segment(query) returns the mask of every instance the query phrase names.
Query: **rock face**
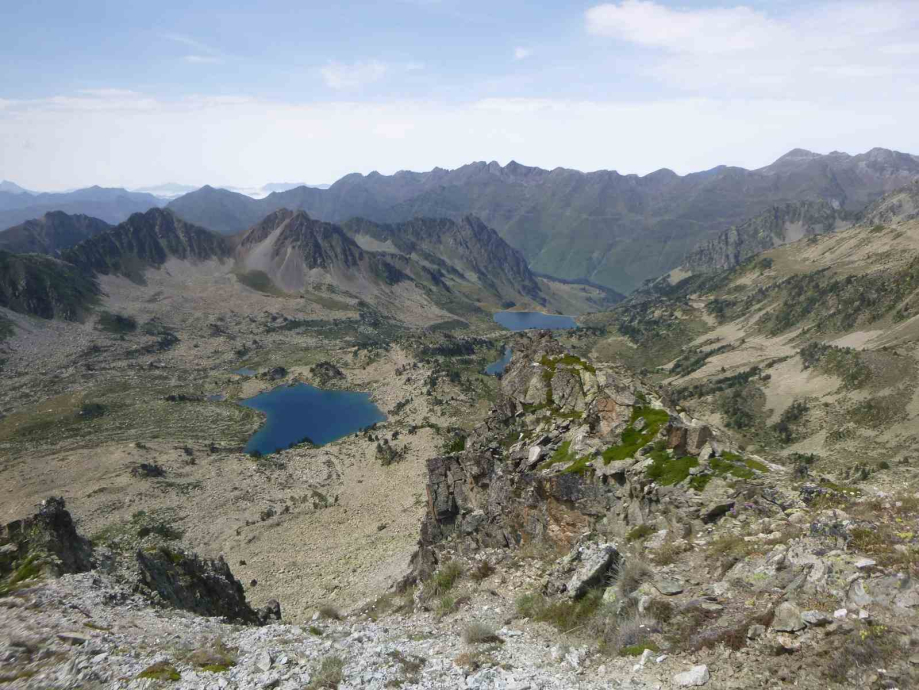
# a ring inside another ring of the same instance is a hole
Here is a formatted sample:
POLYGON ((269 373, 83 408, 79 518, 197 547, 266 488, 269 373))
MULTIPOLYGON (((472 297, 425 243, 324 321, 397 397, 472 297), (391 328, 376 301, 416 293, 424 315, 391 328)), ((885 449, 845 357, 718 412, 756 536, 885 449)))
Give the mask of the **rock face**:
POLYGON ((49 575, 58 576, 68 573, 86 572, 94 567, 92 546, 77 533, 63 498, 49 498, 43 502, 35 515, 25 519, 12 522, 0 528, 0 579, 26 570, 37 573, 43 572, 49 575))
POLYGON ((183 609, 204 616, 219 616, 231 621, 247 623, 258 623, 264 618, 273 617, 276 609, 279 618, 279 607, 268 606, 270 610, 261 615, 247 603, 242 585, 233 575, 229 567, 222 557, 215 560, 202 559, 197 556, 162 547, 152 552, 138 551, 136 557, 142 586, 157 600, 168 606, 183 609))
MULTIPOLYGON (((470 435, 464 452, 428 460, 428 512, 422 526, 420 548, 416 558, 416 575, 423 578, 437 565, 436 545, 450 538, 469 550, 485 547, 514 548, 531 541, 547 542, 559 550, 570 551, 584 534, 602 526, 622 534, 651 520, 689 522, 693 520, 714 522, 732 507, 734 490, 722 477, 735 461, 724 455, 717 471, 701 465, 695 455, 704 449, 711 455, 726 444, 715 441, 713 430, 702 424, 684 421, 650 399, 651 392, 621 369, 595 366, 565 352, 549 334, 522 336, 514 344, 514 356, 502 379, 500 399, 483 424, 470 435)), ((601 571, 612 557, 607 553, 601 559, 601 571)), ((584 590, 577 585, 572 596, 580 596, 584 590)), ((568 592, 567 582, 554 589, 568 592)), ((683 528, 674 523, 674 534, 683 528)))
POLYGON ((695 272, 710 272, 733 268, 747 258, 768 250, 806 237, 840 230, 851 225, 855 217, 854 213, 838 209, 826 200, 806 200, 772 207, 763 213, 741 224, 729 228, 700 246, 687 257, 684 267, 695 272))

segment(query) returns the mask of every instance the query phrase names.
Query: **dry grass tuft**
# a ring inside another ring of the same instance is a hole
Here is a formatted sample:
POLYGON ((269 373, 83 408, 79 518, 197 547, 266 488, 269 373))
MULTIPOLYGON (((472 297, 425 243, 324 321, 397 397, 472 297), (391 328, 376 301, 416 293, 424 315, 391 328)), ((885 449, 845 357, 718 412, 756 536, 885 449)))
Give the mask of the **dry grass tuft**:
POLYGON ((313 676, 306 690, 336 690, 343 679, 343 669, 345 665, 344 660, 337 656, 328 656, 322 659, 322 660, 319 668, 313 676))
POLYGON ((480 623, 472 623, 466 627, 463 633, 463 640, 468 644, 481 644, 485 643, 502 644, 503 641, 490 626, 480 623))

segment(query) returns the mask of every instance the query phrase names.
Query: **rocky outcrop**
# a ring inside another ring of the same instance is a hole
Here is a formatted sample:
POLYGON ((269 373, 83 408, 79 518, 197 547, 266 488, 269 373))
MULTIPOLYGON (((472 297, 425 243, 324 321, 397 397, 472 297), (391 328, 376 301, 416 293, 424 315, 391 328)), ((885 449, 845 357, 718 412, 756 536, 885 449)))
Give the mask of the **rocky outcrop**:
POLYGON ((212 560, 200 558, 196 555, 164 547, 151 551, 137 551, 136 556, 141 588, 157 602, 170 607, 182 609, 204 616, 218 616, 230 621, 246 623, 257 623, 280 617, 280 607, 275 601, 259 613, 247 603, 242 584, 234 577, 228 565, 222 557, 212 560))
POLYGON ((528 542, 548 542, 556 549, 569 551, 584 534, 598 529, 619 535, 653 520, 679 536, 687 526, 714 523, 733 508, 739 490, 732 481, 739 476, 752 479, 759 475, 741 456, 727 452, 728 445, 708 426, 664 408, 649 389, 620 369, 596 366, 565 352, 549 334, 521 337, 514 345, 514 356, 502 381, 500 399, 483 424, 470 435, 464 452, 428 460, 428 510, 422 528, 415 575, 423 577, 437 565, 437 545, 450 539, 453 545, 472 550, 488 547, 516 548, 528 542))
POLYGON ((310 368, 310 372, 315 382, 321 386, 325 386, 332 382, 343 381, 345 377, 344 373, 333 363, 326 361, 322 361, 310 368))
POLYGON ((41 504, 36 514, 25 519, 12 522, 0 528, 0 581, 16 579, 20 581, 42 573, 53 576, 60 576, 67 573, 86 572, 94 567, 93 551, 89 542, 77 533, 70 514, 65 508, 64 498, 49 498, 41 504))

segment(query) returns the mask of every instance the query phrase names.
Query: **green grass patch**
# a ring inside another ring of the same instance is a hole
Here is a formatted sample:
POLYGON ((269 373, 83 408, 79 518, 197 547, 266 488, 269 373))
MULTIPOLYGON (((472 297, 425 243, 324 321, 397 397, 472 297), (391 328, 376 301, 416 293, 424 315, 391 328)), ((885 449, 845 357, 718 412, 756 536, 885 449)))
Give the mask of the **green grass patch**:
POLYGON ((538 469, 543 470, 547 469, 555 465, 568 463, 577 460, 576 454, 570 451, 570 441, 565 441, 556 449, 551 457, 540 465, 538 469))
POLYGON ((631 645, 621 648, 619 652, 620 656, 631 657, 638 657, 642 655, 646 649, 656 653, 660 651, 659 647, 652 642, 643 642, 637 644, 631 645))
MULTIPOLYGON (((716 476, 724 476, 729 475, 739 479, 752 479, 755 475, 753 470, 726 457, 712 457, 709 461, 710 468, 716 476)), ((724 456, 731 455, 725 452, 724 456)))
POLYGON ((629 531, 627 535, 627 541, 632 542, 642 540, 649 536, 655 532, 654 528, 647 524, 641 524, 629 531))
POLYGON ((605 464, 634 457, 637 452, 655 438, 664 424, 669 421, 669 414, 664 410, 660 410, 645 406, 634 408, 630 422, 630 427, 623 432, 620 444, 609 448, 603 452, 602 456, 605 464), (645 424, 641 430, 635 430, 634 425, 640 419, 644 420, 645 424))
POLYGON ((181 676, 177 669, 172 665, 166 662, 157 662, 139 673, 135 678, 142 679, 148 679, 174 682, 180 680, 181 676))
POLYGON ((220 673, 228 671, 232 667, 227 665, 219 664, 212 664, 200 667, 200 671, 215 673, 220 673))
POLYGON ((650 455, 653 461, 646 471, 646 476, 661 485, 668 486, 677 484, 689 478, 691 468, 698 466, 698 458, 691 456, 687 456, 680 458, 673 458, 664 451, 653 451, 650 455))
POLYGON ((0 582, 0 596, 5 596, 17 590, 23 582, 34 579, 41 575, 42 571, 39 560, 36 555, 30 554, 14 572, 7 578, 5 582, 0 582))
POLYGON ((461 564, 457 561, 452 560, 444 563, 432 577, 432 582, 436 592, 441 593, 451 590, 456 583, 464 575, 464 570, 461 564))
POLYGON ((771 470, 763 463, 753 459, 746 459, 743 461, 747 468, 763 473, 767 473, 771 470))
POLYGON ((583 625, 595 615, 602 604, 603 589, 590 590, 581 600, 573 601, 566 599, 554 601, 540 594, 529 594, 523 595, 516 600, 516 608, 519 616, 550 624, 563 632, 568 632, 583 625))

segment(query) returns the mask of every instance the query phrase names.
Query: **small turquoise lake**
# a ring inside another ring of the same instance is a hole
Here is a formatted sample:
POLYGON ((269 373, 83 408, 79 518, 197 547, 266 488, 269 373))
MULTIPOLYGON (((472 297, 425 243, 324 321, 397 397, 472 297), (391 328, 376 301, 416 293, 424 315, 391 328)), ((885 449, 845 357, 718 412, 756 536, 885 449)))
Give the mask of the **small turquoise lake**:
POLYGON ((506 311, 495 313, 493 318, 496 322, 512 331, 519 331, 531 329, 547 329, 551 330, 576 328, 577 324, 571 316, 545 314, 540 312, 532 312, 506 311))
POLYGON ((242 405, 266 413, 267 420, 250 439, 244 450, 249 453, 256 451, 267 454, 301 442, 307 438, 317 445, 323 445, 387 419, 370 399, 370 394, 346 391, 324 390, 303 383, 290 386, 282 386, 242 401, 242 405))
POLYGON ((490 364, 485 368, 484 373, 488 375, 495 375, 502 374, 511 360, 512 356, 512 349, 507 348, 502 358, 490 364))

